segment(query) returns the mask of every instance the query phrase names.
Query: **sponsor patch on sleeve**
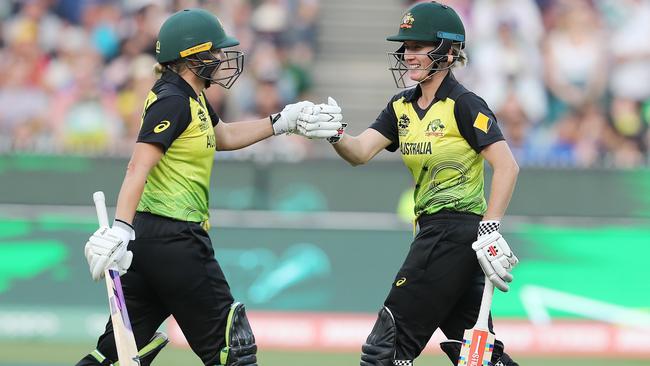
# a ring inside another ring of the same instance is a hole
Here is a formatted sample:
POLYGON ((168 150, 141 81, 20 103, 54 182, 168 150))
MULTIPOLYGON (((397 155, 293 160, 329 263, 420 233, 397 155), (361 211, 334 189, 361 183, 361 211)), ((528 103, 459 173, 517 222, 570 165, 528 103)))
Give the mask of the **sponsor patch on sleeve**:
POLYGON ((163 120, 157 125, 153 128, 154 133, 160 133, 164 131, 169 127, 171 123, 167 120, 163 120))
POLYGON ((485 133, 487 133, 491 125, 491 121, 489 117, 480 112, 479 112, 474 122, 473 126, 478 129, 484 132, 485 133))

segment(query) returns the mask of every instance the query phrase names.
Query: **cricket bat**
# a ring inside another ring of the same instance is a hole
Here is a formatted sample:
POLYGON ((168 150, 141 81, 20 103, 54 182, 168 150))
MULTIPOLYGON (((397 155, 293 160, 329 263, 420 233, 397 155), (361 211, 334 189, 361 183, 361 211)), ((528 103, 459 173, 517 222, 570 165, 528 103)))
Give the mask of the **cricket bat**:
POLYGON ((489 332, 488 321, 491 306, 494 287, 491 281, 486 276, 481 304, 477 321, 473 329, 465 330, 459 359, 457 365, 460 366, 490 366, 494 345, 495 335, 489 332))
MULTIPOLYGON (((140 364, 137 347, 128 314, 122 289, 119 272, 117 270, 107 269, 104 274, 105 276, 110 312, 118 358, 120 366, 139 366, 140 364)), ((100 227, 109 228, 107 209, 105 203, 105 197, 103 191, 98 191, 93 194, 93 198, 100 227)))

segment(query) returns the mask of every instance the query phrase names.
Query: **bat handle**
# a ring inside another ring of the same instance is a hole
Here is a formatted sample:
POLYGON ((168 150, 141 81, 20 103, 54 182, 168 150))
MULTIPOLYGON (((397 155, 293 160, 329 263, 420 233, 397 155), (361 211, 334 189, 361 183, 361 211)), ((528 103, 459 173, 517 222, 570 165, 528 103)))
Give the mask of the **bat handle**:
POLYGON ((98 191, 93 194, 93 198, 95 205, 98 221, 100 227, 109 227, 108 216, 106 207, 105 202, 105 197, 103 191, 98 191))
POLYGON ((491 281, 485 276, 485 283, 478 317, 476 325, 476 328, 488 330, 488 321, 492 300, 493 295, 494 287, 491 281))

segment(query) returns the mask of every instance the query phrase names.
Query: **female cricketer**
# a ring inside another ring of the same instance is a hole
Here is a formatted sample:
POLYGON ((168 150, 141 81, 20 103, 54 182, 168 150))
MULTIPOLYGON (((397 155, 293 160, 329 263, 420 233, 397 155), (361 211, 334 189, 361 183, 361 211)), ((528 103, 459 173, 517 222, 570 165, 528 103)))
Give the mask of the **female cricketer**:
MULTIPOLYGON (((192 349, 206 365, 256 365, 256 344, 242 304, 234 302, 229 286, 217 261, 207 232, 209 183, 215 150, 233 150, 242 148, 271 136, 295 131, 298 116, 305 106, 314 106, 310 101, 287 105, 281 112, 259 120, 225 124, 206 101, 204 89, 215 83, 228 89, 243 71, 243 53, 225 49, 240 44, 235 38, 226 35, 217 17, 202 9, 187 9, 174 14, 166 20, 160 29, 156 46, 157 68, 161 74, 145 101, 141 129, 118 198, 115 219, 111 229, 96 231, 87 242, 85 252, 93 279, 98 280, 107 267, 117 267, 123 275, 121 281, 137 345, 141 352, 141 365, 149 365, 165 342, 155 332, 168 316, 173 315, 192 349)), ((77 365, 109 365, 118 361, 110 320, 97 343, 97 349, 83 358, 77 365)), ((330 127, 341 127, 339 107, 329 107, 330 116, 337 120, 328 122, 330 127)), ((335 131, 321 136, 326 137, 334 135, 335 131)))
MULTIPOLYGON (((509 273, 518 260, 497 230, 514 190, 518 167, 500 131, 493 113, 482 99, 462 86, 453 76, 451 68, 466 62, 464 25, 455 11, 448 6, 433 2, 424 2, 411 7, 401 18, 398 33, 386 39, 402 43, 397 52, 389 53, 390 67, 398 87, 416 86, 394 96, 370 127, 358 136, 350 136, 339 131, 334 148, 340 156, 354 166, 368 162, 383 149, 391 151, 400 150, 404 162, 412 174, 415 182, 415 211, 418 229, 402 267, 397 274, 375 325, 362 348, 361 366, 412 365, 436 329, 440 328, 449 339, 440 345, 455 365, 458 359, 464 330, 472 328, 477 319, 486 275, 501 291, 506 291, 513 276, 509 273), (489 205, 484 199, 484 159, 493 168, 489 205), (486 258, 482 249, 493 245, 500 253, 497 257, 486 258)), ((503 343, 497 340, 492 359, 494 365, 517 365, 503 350, 503 343)), ((327 130, 307 117, 298 121, 299 131, 327 130)))

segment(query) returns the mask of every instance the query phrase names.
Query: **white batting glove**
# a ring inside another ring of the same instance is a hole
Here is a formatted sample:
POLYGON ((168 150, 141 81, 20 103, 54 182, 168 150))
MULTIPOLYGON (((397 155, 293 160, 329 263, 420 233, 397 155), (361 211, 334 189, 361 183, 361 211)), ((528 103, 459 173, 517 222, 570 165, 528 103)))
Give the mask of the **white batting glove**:
POLYGON ((116 269, 121 275, 125 273, 131 264, 133 255, 132 252, 127 250, 128 243, 135 238, 135 233, 132 227, 126 223, 115 219, 112 228, 104 227, 100 227, 89 239, 85 246, 85 255, 88 263, 92 278, 96 281, 104 277, 104 271, 107 269, 116 269))
POLYGON ((343 126, 341 109, 333 98, 329 97, 328 104, 322 104, 316 105, 311 108, 305 108, 298 118, 297 127, 297 133, 308 138, 325 139, 334 137, 343 134, 343 126))
MULTIPOLYGON (((331 137, 327 138, 327 141, 331 143, 331 144, 335 144, 339 142, 343 135, 348 124, 344 122, 341 122, 342 127, 337 130, 337 134, 331 137)), ((337 102, 331 97, 328 97, 328 104, 338 106, 337 102)), ((342 119, 342 114, 341 117, 342 119)))
POLYGON ((281 112, 269 116, 273 129, 274 135, 278 135, 286 133, 291 133, 296 132, 297 120, 304 108, 310 108, 314 106, 313 102, 305 101, 286 105, 281 112))
POLYGON ((513 267, 518 263, 518 259, 514 254, 505 240, 498 231, 498 222, 481 222, 478 239, 472 244, 472 248, 476 251, 477 258, 482 269, 489 280, 499 289, 505 293, 510 289, 507 283, 512 282, 513 278, 511 272, 513 267), (491 224, 496 225, 496 230, 486 233, 486 228, 491 224))

